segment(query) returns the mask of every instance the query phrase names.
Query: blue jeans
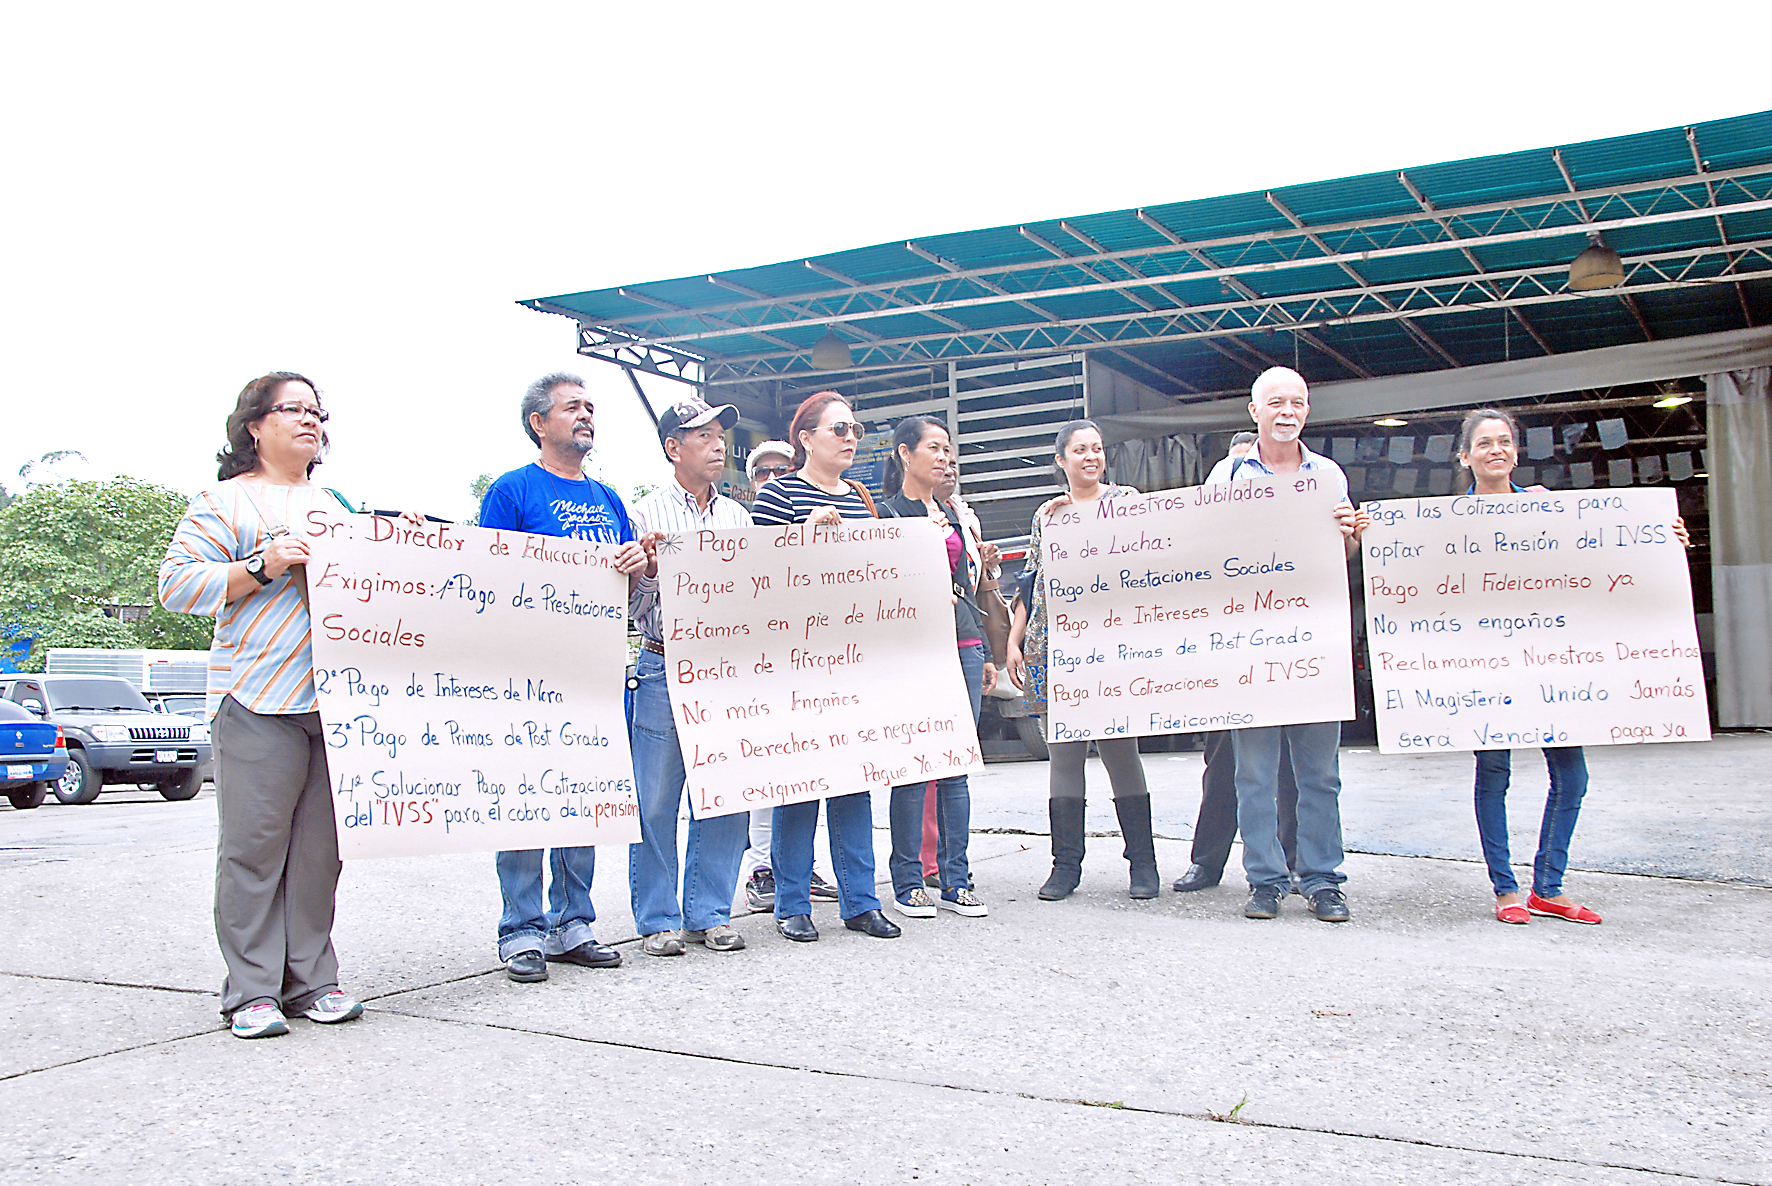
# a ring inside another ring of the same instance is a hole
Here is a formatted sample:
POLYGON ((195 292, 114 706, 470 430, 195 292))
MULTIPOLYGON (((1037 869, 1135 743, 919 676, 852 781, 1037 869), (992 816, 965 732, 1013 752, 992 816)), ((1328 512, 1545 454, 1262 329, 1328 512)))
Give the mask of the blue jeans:
POLYGON ((685 771, 668 691, 664 657, 642 648, 634 669, 639 685, 630 698, 629 731, 642 834, 641 841, 630 846, 629 863, 631 902, 637 930, 642 936, 682 928, 703 931, 729 922, 734 887, 748 838, 749 812, 690 820, 682 873, 682 898, 679 910, 677 830, 685 780, 685 771))
POLYGON ((553 956, 594 940, 592 925, 596 917, 590 895, 595 863, 594 846, 546 849, 552 874, 545 916, 543 911, 542 849, 500 851, 495 855, 503 905, 498 931, 500 961, 526 951, 542 951, 553 956))
MULTIPOLYGON (((892 787, 889 814, 892 842, 889 864, 895 897, 902 901, 922 883, 921 849, 923 812, 927 781, 892 787)), ((937 780, 938 863, 942 890, 967 888, 970 883, 968 860, 970 802, 968 776, 960 775, 937 780)), ((982 703, 983 670, 990 652, 981 644, 960 649, 959 656, 976 726, 982 703)))
MULTIPOLYGON (((841 918, 848 919, 881 907, 873 886, 875 872, 870 794, 865 791, 824 799, 830 852, 838 891, 841 918)), ((813 864, 813 840, 818 817, 818 799, 775 807, 772 833, 772 857, 776 888, 774 917, 778 919, 811 914, 810 881, 813 864)))
POLYGON ((1289 748, 1297 795, 1296 871, 1306 898, 1324 888, 1337 888, 1346 881, 1339 869, 1344 857, 1339 812, 1338 754, 1340 721, 1233 730, 1239 829, 1242 833, 1245 874, 1251 889, 1265 886, 1285 890, 1289 881, 1287 858, 1278 831, 1277 784, 1282 737, 1289 748))
MULTIPOLYGON (((1550 781, 1534 866, 1534 892, 1542 898, 1559 897, 1568 861, 1568 849, 1589 780, 1582 747, 1548 747, 1543 749, 1550 781)), ((1476 756, 1475 808, 1483 854, 1496 895, 1516 893, 1519 885, 1511 872, 1506 800, 1511 774, 1511 750, 1477 751, 1476 756)))

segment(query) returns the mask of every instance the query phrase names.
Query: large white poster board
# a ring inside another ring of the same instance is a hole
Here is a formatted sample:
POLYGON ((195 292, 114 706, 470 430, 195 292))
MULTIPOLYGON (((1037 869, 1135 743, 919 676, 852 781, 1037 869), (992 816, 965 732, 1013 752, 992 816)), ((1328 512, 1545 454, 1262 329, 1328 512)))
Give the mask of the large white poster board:
POLYGON ((692 812, 703 818, 973 772, 982 769, 981 753, 959 662, 944 541, 928 521, 904 519, 815 527, 803 525, 689 532, 666 537, 659 549, 659 574, 666 667, 692 812))
POLYGON ((1339 485, 1305 474, 1110 499, 1061 508, 1043 529, 1042 563, 1048 621, 1048 738, 1056 742, 1340 720, 1353 716, 1352 655, 1346 548, 1331 509, 1340 501, 1339 485))
POLYGON ((1381 753, 1709 740, 1708 710, 1685 551, 1673 535, 1677 504, 1673 491, 1615 489, 1390 500, 1363 504, 1374 520, 1363 541, 1365 610, 1381 753))
POLYGON ((297 530, 310 537, 308 576, 316 686, 326 737, 341 855, 345 858, 630 843, 640 839, 624 711, 627 579, 612 568, 615 545, 444 524, 416 528, 400 519, 316 512, 297 530))

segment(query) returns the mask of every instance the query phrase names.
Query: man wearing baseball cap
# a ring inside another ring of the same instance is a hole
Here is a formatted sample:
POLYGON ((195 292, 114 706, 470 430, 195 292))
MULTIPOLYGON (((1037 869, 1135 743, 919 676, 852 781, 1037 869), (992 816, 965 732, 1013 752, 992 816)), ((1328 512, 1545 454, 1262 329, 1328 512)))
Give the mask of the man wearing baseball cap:
MULTIPOLYGON (((633 619, 642 638, 629 714, 631 748, 643 839, 629 848, 631 907, 646 955, 681 956, 687 940, 721 953, 742 950, 745 939, 729 925, 733 891, 748 838, 748 813, 690 820, 679 895, 677 827, 686 775, 669 698, 657 578, 643 578, 637 585, 633 619)), ((664 535, 753 525, 744 506, 718 491, 726 456, 725 430, 737 423, 738 411, 731 405, 712 407, 693 393, 672 404, 659 417, 660 440, 674 471, 674 480, 640 500, 632 511, 637 529, 649 545, 664 535)))

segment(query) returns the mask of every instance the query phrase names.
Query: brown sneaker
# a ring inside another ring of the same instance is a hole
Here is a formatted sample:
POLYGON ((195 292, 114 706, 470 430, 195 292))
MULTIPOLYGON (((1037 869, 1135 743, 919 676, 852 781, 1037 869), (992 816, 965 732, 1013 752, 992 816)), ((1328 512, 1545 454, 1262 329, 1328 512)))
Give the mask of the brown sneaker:
POLYGON ((745 946, 744 937, 729 925, 721 924, 703 931, 691 930, 684 930, 681 937, 688 942, 701 944, 709 950, 721 952, 730 952, 742 950, 745 946))

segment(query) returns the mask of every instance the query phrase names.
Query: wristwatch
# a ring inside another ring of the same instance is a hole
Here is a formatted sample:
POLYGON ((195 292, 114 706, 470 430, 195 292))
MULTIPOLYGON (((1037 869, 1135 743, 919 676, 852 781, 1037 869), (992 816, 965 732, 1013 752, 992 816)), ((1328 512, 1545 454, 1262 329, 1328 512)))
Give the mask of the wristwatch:
POLYGON ((273 578, 265 573, 264 568, 265 562, 262 555, 254 555, 245 560, 245 571, 262 586, 267 586, 273 582, 273 578))

